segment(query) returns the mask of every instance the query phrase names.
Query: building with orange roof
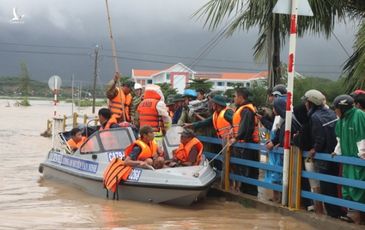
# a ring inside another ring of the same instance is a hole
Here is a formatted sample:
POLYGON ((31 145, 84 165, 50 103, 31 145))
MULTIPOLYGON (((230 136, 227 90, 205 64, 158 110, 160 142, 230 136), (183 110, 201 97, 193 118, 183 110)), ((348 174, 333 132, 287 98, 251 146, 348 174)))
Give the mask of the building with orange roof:
POLYGON ((233 88, 234 83, 241 83, 244 87, 249 87, 255 82, 259 84, 263 84, 267 77, 268 73, 267 71, 248 73, 220 72, 200 72, 194 71, 188 67, 181 63, 177 63, 177 64, 163 70, 146 70, 132 69, 132 77, 134 81, 140 83, 143 87, 147 84, 170 83, 173 88, 176 88, 179 93, 183 93, 190 80, 195 79, 208 79, 208 81, 213 82, 213 91, 224 91, 228 89, 233 88))

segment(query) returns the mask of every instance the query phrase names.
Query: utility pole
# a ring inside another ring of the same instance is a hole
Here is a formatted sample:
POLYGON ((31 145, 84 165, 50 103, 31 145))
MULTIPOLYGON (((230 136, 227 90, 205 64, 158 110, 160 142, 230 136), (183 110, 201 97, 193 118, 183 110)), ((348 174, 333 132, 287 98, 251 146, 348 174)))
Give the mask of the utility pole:
POLYGON ((71 85, 72 89, 71 87, 72 101, 72 116, 74 113, 74 74, 72 74, 72 78, 71 81, 72 87, 71 85))
POLYGON ((95 49, 94 53, 95 52, 94 68, 94 72, 93 89, 93 98, 92 109, 92 113, 95 114, 95 108, 96 92, 96 85, 97 75, 98 63, 99 47, 100 46, 96 45, 95 49))
POLYGON ((78 101, 79 101, 78 106, 79 107, 78 110, 79 112, 80 110, 82 95, 82 81, 79 81, 79 88, 78 101))
POLYGON ((290 29, 289 27, 290 35, 289 46, 288 69, 288 77, 287 94, 286 109, 285 126, 284 149, 283 170, 282 205, 285 206, 288 204, 289 170, 289 160, 291 144, 290 145, 291 135, 291 130, 293 107, 293 95, 294 83, 295 69, 296 51, 297 29, 297 23, 298 15, 307 16, 313 16, 313 13, 309 4, 307 0, 278 0, 273 10, 273 13, 280 14, 290 14, 290 29))

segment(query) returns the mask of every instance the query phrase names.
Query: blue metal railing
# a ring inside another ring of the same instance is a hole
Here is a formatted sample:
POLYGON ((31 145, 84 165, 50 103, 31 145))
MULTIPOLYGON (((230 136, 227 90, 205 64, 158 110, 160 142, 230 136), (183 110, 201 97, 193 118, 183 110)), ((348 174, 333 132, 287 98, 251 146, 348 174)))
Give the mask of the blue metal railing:
MULTIPOLYGON (((302 178, 306 178, 338 184, 344 186, 348 186, 365 189, 365 181, 356 180, 342 177, 335 176, 302 170, 301 174, 302 178)), ((365 204, 348 200, 307 191, 301 190, 301 197, 324 202, 357 210, 364 211, 365 213, 365 204)), ((359 158, 353 157, 337 156, 333 157, 329 154, 323 153, 316 153, 315 159, 320 160, 365 167, 365 161, 359 158)), ((268 164, 255 161, 231 157, 230 162, 232 164, 247 166, 263 170, 267 170, 281 173, 283 172, 283 168, 279 166, 268 165, 268 164)), ((256 179, 230 173, 230 179, 278 191, 282 191, 282 186, 277 184, 270 183, 256 179)), ((262 154, 266 154, 267 150, 265 146, 261 144, 247 143, 237 143, 233 146, 236 147, 255 150, 259 150, 262 154)), ((222 144, 222 140, 217 138, 201 136, 197 137, 204 143, 217 144, 222 144)), ((209 152, 203 152, 208 159, 211 159, 217 154, 209 152)), ((272 151, 279 154, 283 154, 283 148, 278 148, 272 151)), ((302 157, 305 158, 308 156, 308 152, 304 152, 302 157)), ((219 156, 216 160, 223 161, 223 157, 219 156)))

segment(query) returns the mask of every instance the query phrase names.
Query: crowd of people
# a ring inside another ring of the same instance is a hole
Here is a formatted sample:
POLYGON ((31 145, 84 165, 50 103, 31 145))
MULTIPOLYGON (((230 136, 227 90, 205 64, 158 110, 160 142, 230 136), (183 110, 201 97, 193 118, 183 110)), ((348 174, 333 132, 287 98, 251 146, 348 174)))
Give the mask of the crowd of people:
MULTIPOLYGON (((260 152, 256 150, 237 147, 233 144, 240 142, 249 143, 259 143, 264 141, 268 154, 268 164, 279 166, 283 165, 282 155, 271 151, 275 148, 284 146, 287 91, 285 85, 277 85, 268 91, 269 108, 265 108, 262 112, 258 112, 257 108, 263 105, 253 105, 253 96, 249 88, 236 88, 233 100, 218 94, 205 94, 204 90, 185 89, 184 94, 178 94, 166 99, 157 85, 147 85, 144 89, 140 84, 128 81, 117 87, 120 76, 116 75, 106 93, 109 100, 109 108, 99 110, 100 130, 116 127, 121 123, 130 123, 139 133, 137 141, 126 149, 126 163, 132 166, 147 167, 151 166, 156 168, 194 165, 200 163, 203 151, 203 144, 197 139, 196 135, 212 136, 221 139, 221 147, 205 145, 204 149, 213 148, 216 152, 230 145, 232 157, 260 162, 260 152), (165 159, 159 144, 171 125, 181 125, 184 129, 181 135, 181 145, 175 150, 173 159, 165 159), (271 134, 264 137, 259 131, 265 129, 271 134)), ((365 168, 360 166, 317 160, 315 158, 316 153, 347 156, 365 159, 365 91, 357 90, 350 95, 340 95, 335 98, 332 104, 328 104, 324 94, 318 90, 312 88, 303 95, 301 104, 294 107, 291 131, 292 135, 292 144, 304 151, 308 151, 309 156, 305 161, 304 167, 308 170, 330 175, 365 181, 365 168)), ((365 203, 365 190, 348 186, 343 186, 339 190, 337 184, 321 181, 310 180, 307 189, 313 192, 357 202, 365 203)), ((314 207, 315 212, 321 214, 325 213, 329 216, 359 223, 364 220, 364 214, 360 212, 352 212, 350 216, 347 210, 336 205, 314 201, 308 201, 304 204, 309 207, 314 207)), ((259 172, 257 168, 238 165, 232 165, 231 169, 234 174, 259 180, 259 172)), ((231 186, 232 191, 245 193, 256 196, 258 192, 257 186, 236 181, 232 181, 231 186)), ((282 175, 277 172, 267 171, 265 177, 266 182, 277 184, 282 184, 282 175)), ((76 149, 80 140, 78 129, 72 132, 72 147, 76 149)), ((272 198, 273 202, 280 202, 281 194, 275 191, 272 198)))

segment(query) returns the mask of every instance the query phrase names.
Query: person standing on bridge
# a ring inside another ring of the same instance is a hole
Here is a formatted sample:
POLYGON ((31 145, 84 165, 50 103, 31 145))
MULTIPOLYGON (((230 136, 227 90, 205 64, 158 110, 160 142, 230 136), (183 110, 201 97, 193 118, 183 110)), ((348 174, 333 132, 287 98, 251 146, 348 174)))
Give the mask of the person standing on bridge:
POLYGON ((233 110, 228 108, 226 104, 226 100, 224 96, 218 95, 217 95, 213 97, 211 101, 214 112, 211 116, 202 121, 191 123, 186 123, 183 128, 189 128, 193 127, 194 129, 208 127, 213 125, 216 131, 217 136, 222 139, 226 141, 230 137, 232 125, 233 111, 233 110))
POLYGON ((116 86, 118 82, 120 79, 119 73, 116 73, 114 77, 114 78, 110 84, 110 86, 106 93, 107 97, 109 100, 109 108, 112 112, 112 116, 116 119, 118 123, 125 121, 127 122, 131 122, 130 110, 131 102, 132 104, 132 99, 131 90, 132 90, 134 86, 134 82, 129 80, 123 83, 121 87, 116 86))
MULTIPOLYGON (((230 145, 236 142, 259 143, 259 134, 258 119, 255 115, 256 109, 252 103, 252 96, 250 92, 247 88, 238 88, 235 92, 234 102, 237 107, 236 111, 233 116, 233 137, 230 141, 230 145)), ((255 161, 259 162, 260 157, 258 150, 247 149, 233 146, 232 149, 232 156, 237 158, 255 161)), ((246 166, 237 166, 233 171, 238 175, 258 180, 259 173, 259 169, 246 166)), ((252 195, 257 196, 258 192, 257 186, 249 184, 243 183, 236 183, 235 188, 236 191, 240 191, 252 195)))
MULTIPOLYGON (((365 159, 365 113, 359 109, 354 108, 354 99, 348 95, 340 95, 335 98, 333 102, 337 116, 340 118, 336 125, 335 129, 338 142, 333 155, 340 155, 365 159)), ((365 181, 365 168, 361 166, 342 164, 342 177, 348 178, 356 180, 365 181)), ((344 199, 362 203, 365 203, 365 190, 358 188, 342 185, 342 195, 344 199)), ((357 211, 352 218, 355 223, 359 224, 365 221, 364 213, 357 211)))
MULTIPOLYGON (((311 146, 308 152, 310 161, 314 158, 316 152, 325 153, 332 153, 334 150, 337 143, 335 132, 335 122, 324 126, 323 125, 336 119, 336 115, 335 112, 325 106, 326 97, 319 91, 313 89, 306 92, 302 98, 308 111, 307 113, 310 119, 309 122, 309 130, 310 128, 309 138, 311 146)), ((338 176, 339 172, 339 164, 335 162, 316 160, 314 162, 315 170, 320 172, 320 173, 334 176, 338 176)), ((331 183, 324 181, 319 181, 319 188, 313 188, 320 190, 315 192, 334 197, 338 197, 338 193, 337 184, 331 183)), ((339 218, 347 215, 340 206, 327 203, 324 203, 327 215, 335 218, 339 218)), ((323 214, 323 209, 322 202, 315 201, 315 209, 316 213, 323 214)))
POLYGON ((360 93, 355 94, 353 98, 354 98, 354 103, 356 108, 360 109, 365 112, 365 91, 363 91, 360 93))

